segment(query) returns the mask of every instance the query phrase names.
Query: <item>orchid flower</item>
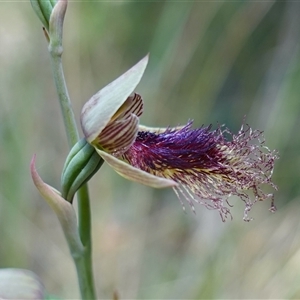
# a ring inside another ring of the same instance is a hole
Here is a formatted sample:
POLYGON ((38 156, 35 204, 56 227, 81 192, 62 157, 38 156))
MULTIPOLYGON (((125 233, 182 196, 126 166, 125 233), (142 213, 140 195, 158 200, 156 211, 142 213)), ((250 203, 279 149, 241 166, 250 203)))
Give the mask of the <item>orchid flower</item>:
POLYGON ((249 221, 248 213, 254 203, 266 199, 271 198, 271 211, 275 211, 273 195, 263 191, 262 186, 266 184, 276 189, 271 179, 277 155, 276 151, 271 151, 265 146, 262 131, 253 130, 248 126, 243 125, 237 134, 232 134, 228 128, 221 126, 214 130, 209 126, 192 129, 192 121, 181 127, 153 128, 140 125, 139 118, 143 111, 143 101, 141 96, 134 92, 145 70, 148 60, 147 56, 125 73, 97 93, 84 105, 81 115, 81 124, 86 139, 96 150, 99 155, 117 172, 125 178, 156 188, 172 187, 184 207, 184 198, 195 212, 194 203, 200 203, 211 209, 218 210, 223 220, 230 215, 228 198, 233 195, 240 197, 245 203, 244 220, 249 221))

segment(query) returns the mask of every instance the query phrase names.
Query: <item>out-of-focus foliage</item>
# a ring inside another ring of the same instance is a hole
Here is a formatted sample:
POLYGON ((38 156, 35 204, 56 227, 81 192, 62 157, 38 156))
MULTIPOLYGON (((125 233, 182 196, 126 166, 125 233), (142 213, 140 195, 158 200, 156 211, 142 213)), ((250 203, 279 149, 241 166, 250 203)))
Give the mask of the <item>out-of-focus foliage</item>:
MULTIPOLYGON (((130 2, 77 1, 69 3, 64 32, 64 68, 75 112, 79 119, 80 110, 84 102, 103 86, 121 74, 147 53, 151 53, 149 66, 138 89, 146 102, 142 120, 145 125, 160 126, 183 124, 190 118, 195 120, 195 126, 225 123, 233 132, 239 129, 245 116, 251 127, 264 130, 268 147, 280 150, 280 159, 275 166, 274 179, 280 190, 275 194, 278 210, 275 215, 268 212, 269 203, 257 203, 251 213, 255 220, 249 223, 242 222, 243 205, 238 199, 232 198, 234 220, 223 223, 216 212, 197 206, 197 214, 183 213, 180 205, 172 190, 155 190, 124 180, 104 165, 90 183, 92 201, 94 261, 97 286, 101 297, 111 298, 115 290, 123 300, 127 298, 193 299, 244 298, 300 298, 299 278, 300 274, 299 174, 300 170, 299 140, 300 88, 300 1, 222 1, 200 2, 186 1, 130 2)), ((29 163, 33 154, 37 154, 38 171, 48 183, 59 189, 60 175, 68 150, 48 58, 47 45, 39 21, 34 14, 29 2, 0 2, 0 238, 0 267, 29 268, 41 277, 48 291, 63 298, 78 298, 75 270, 56 217, 34 188, 29 173, 29 163)))

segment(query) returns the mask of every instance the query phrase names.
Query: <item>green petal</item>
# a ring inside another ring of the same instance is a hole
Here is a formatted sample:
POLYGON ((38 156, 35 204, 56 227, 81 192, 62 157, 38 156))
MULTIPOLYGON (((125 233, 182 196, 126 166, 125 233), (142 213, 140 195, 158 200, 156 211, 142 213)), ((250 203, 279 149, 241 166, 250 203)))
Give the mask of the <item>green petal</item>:
POLYGON ((30 300, 37 299, 45 299, 45 290, 38 276, 32 272, 28 270, 20 269, 13 269, 9 268, 7 269, 0 269, 0 299, 26 299, 30 300))
POLYGON ((156 176, 136 168, 132 166, 101 150, 96 149, 99 155, 119 174, 127 179, 146 185, 155 188, 159 188, 174 187, 179 185, 175 181, 156 176))
POLYGON ((45 183, 43 181, 37 172, 35 165, 35 155, 32 159, 30 167, 32 179, 39 192, 56 214, 59 220, 68 243, 72 253, 81 253, 84 249, 80 239, 77 227, 77 220, 75 212, 73 206, 69 202, 62 198, 60 193, 52 187, 45 183))
POLYGON ((81 113, 81 124, 86 140, 91 144, 106 126, 114 115, 122 105, 135 89, 142 77, 148 62, 148 55, 125 73, 102 89, 89 100, 84 106, 81 113))

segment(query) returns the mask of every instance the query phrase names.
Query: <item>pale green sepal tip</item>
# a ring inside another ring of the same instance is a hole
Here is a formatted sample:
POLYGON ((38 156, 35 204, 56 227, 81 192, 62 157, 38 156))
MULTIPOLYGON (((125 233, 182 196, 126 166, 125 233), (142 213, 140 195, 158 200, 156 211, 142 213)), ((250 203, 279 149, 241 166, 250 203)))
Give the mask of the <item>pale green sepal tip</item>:
POLYGON ((164 188, 178 186, 178 185, 175 181, 156 176, 136 168, 99 149, 95 149, 98 153, 115 171, 123 177, 130 180, 155 188, 164 188))
POLYGON ((5 268, 7 269, 0 269, 0 299, 24 299, 33 300, 42 299, 46 299, 46 294, 45 289, 39 277, 35 274, 29 270, 21 269, 5 268))
POLYGON ((34 183, 37 188, 42 196, 53 210, 56 214, 60 222, 71 252, 73 257, 77 255, 81 255, 84 250, 83 246, 80 239, 77 226, 77 220, 75 212, 73 206, 69 202, 62 198, 60 193, 52 187, 45 183, 41 178, 37 172, 35 165, 35 156, 33 156, 30 166, 31 175, 34 183))
POLYGON ((51 3, 53 7, 55 6, 58 0, 50 0, 51 3))
POLYGON ((115 80, 106 86, 93 96, 90 99, 83 107, 81 114, 81 124, 85 137, 89 143, 92 143, 106 126, 117 111, 131 94, 133 92, 140 81, 148 62, 148 55, 147 55, 133 67, 115 80))
POLYGON ((50 15, 52 11, 53 7, 53 5, 47 1, 34 0, 30 0, 31 4, 33 9, 45 28, 48 30, 49 30, 49 23, 50 15))

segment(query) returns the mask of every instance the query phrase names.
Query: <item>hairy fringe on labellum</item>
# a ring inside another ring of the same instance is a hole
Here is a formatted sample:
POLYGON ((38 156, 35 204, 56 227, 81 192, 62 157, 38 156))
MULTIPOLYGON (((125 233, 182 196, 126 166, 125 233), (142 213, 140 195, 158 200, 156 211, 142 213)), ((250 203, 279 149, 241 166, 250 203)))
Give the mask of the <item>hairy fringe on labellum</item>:
POLYGON ((271 151, 265 146, 262 131, 253 130, 247 125, 243 125, 237 134, 233 134, 229 129, 221 126, 212 131, 211 126, 193 129, 191 120, 186 125, 180 128, 169 128, 159 133, 144 131, 138 132, 135 141, 126 152, 119 157, 133 166, 154 175, 174 180, 180 185, 173 188, 184 208, 183 198, 187 200, 193 211, 195 211, 194 202, 204 204, 207 208, 218 210, 223 221, 229 216, 231 217, 228 200, 230 196, 235 195, 242 199, 245 203, 244 220, 249 221, 248 213, 255 202, 271 199, 271 211, 275 211, 273 195, 262 190, 263 186, 268 185, 277 190, 271 179, 275 161, 278 157, 276 151, 271 151))

